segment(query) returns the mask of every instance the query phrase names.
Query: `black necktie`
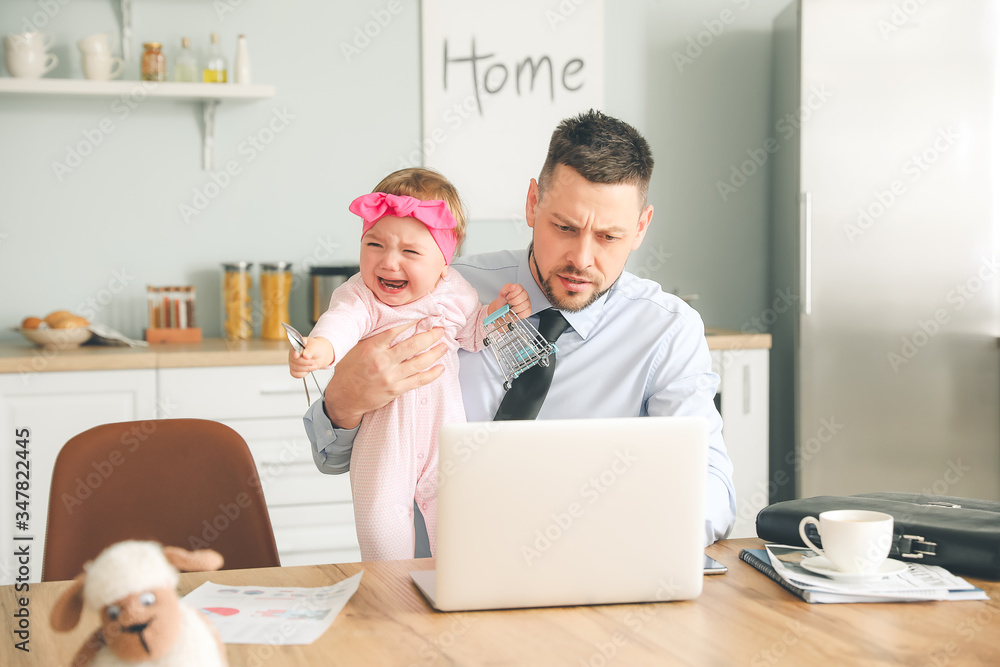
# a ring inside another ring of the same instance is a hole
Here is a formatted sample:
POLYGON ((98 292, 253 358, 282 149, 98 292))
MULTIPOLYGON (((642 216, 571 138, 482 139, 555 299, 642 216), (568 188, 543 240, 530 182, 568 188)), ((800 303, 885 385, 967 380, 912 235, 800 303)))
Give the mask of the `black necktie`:
MULTIPOLYGON (((550 387, 556 363, 556 356, 552 355, 547 366, 538 364, 528 369, 512 382, 511 388, 505 395, 493 421, 516 420, 531 420, 535 419, 550 387)), ((554 343, 570 325, 560 312, 552 307, 541 312, 538 331, 549 342, 554 343)))

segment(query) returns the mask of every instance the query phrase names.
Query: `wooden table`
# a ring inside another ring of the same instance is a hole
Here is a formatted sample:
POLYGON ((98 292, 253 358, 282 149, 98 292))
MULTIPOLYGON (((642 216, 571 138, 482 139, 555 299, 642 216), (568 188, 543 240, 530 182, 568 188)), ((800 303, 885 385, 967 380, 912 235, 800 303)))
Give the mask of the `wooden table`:
MULTIPOLYGON (((703 595, 693 601, 637 605, 619 605, 443 614, 433 611, 410 581, 408 571, 433 568, 433 560, 399 561, 182 574, 180 589, 185 594, 206 580, 230 585, 324 586, 365 570, 360 588, 328 631, 310 646, 228 645, 229 665, 396 665, 424 667, 434 665, 564 665, 595 667, 645 665, 788 665, 1000 665, 1000 583, 970 579, 994 598, 988 601, 807 605, 737 558, 742 547, 760 548, 759 539, 727 540, 710 547, 707 552, 730 568, 729 574, 706 577, 703 595)), ((30 654, 15 650, 11 630, 16 602, 13 586, 0 587, 0 608, 5 626, 0 654, 0 666, 65 666, 83 640, 98 624, 89 612, 74 632, 60 635, 48 628, 48 612, 68 582, 54 582, 30 586, 30 654)))

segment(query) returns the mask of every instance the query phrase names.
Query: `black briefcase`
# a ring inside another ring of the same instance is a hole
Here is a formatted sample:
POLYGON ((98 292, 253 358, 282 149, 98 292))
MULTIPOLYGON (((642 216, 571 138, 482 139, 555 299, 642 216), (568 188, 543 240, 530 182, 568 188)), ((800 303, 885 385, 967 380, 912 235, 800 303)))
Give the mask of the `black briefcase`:
MULTIPOLYGON (((776 503, 761 510, 756 519, 757 535, 769 543, 805 546, 799 535, 799 522, 806 516, 818 517, 819 513, 830 510, 850 509, 880 511, 894 516, 894 537, 890 557, 908 561, 941 566, 951 571, 992 579, 1000 579, 1000 502, 945 496, 902 493, 872 493, 849 496, 819 496, 776 503)), ((821 546, 820 537, 814 525, 810 523, 806 528, 809 539, 821 546)))

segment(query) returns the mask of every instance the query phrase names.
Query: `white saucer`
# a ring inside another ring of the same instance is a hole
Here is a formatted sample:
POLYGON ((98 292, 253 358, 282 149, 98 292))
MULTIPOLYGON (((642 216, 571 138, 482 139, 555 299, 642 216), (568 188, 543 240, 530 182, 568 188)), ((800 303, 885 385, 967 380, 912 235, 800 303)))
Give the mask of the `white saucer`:
POLYGON ((805 570, 837 580, 846 581, 864 581, 878 579, 897 574, 906 570, 908 566, 903 562, 887 558, 874 572, 866 573, 849 573, 840 571, 834 568, 832 563, 826 558, 821 556, 814 556, 802 560, 800 564, 805 570))

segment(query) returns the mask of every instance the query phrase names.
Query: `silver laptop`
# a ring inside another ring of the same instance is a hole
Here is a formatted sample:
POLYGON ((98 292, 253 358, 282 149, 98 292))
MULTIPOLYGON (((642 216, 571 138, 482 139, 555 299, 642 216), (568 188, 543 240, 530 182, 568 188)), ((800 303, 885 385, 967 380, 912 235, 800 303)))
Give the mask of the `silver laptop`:
POLYGON ((691 599, 701 594, 703 577, 704 499, 707 470, 707 421, 694 417, 647 417, 643 418, 488 422, 444 425, 439 434, 439 483, 436 570, 411 572, 411 577, 436 610, 450 611, 657 601, 691 599))

